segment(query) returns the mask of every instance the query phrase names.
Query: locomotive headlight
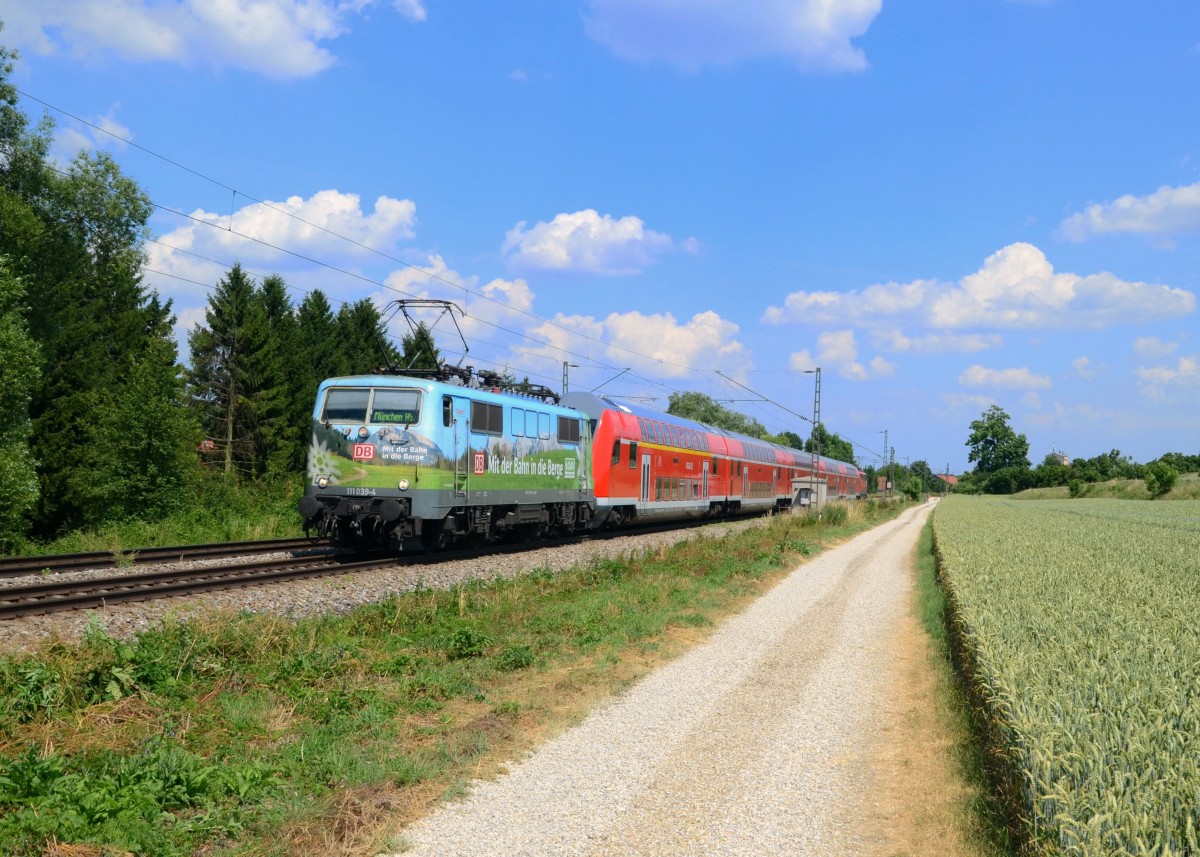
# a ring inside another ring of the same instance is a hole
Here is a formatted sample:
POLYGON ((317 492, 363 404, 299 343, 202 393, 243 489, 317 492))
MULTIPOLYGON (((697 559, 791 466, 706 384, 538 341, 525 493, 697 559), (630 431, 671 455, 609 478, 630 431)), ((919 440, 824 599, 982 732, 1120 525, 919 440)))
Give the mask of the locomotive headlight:
POLYGON ((402 491, 408 490, 410 484, 408 479, 401 479, 398 483, 398 489, 402 491))
POLYGON ((322 489, 328 488, 329 482, 329 477, 323 475, 318 478, 317 482, 317 486, 322 489))

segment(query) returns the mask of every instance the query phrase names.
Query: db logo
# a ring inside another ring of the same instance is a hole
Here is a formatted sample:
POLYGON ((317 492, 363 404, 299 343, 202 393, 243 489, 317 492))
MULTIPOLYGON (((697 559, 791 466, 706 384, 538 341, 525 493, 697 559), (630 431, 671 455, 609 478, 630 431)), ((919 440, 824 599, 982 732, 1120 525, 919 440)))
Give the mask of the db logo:
POLYGON ((352 456, 354 460, 371 460, 374 458, 375 448, 372 444, 353 444, 352 456))
POLYGON ((474 454, 474 475, 482 475, 485 471, 485 453, 479 452, 474 454))

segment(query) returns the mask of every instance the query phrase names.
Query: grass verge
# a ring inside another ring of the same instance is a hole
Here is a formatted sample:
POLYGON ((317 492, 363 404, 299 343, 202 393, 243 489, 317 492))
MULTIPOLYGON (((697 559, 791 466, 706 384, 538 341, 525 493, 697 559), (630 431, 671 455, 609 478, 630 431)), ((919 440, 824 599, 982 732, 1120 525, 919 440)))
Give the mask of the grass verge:
POLYGON ((0 854, 36 855, 67 843, 73 854, 372 854, 398 845, 387 836, 434 805, 559 731, 658 665, 706 637, 721 620, 759 595, 813 552, 899 513, 902 504, 831 506, 821 520, 785 515, 720 539, 699 538, 628 560, 596 560, 562 572, 536 571, 521 578, 404 595, 339 616, 294 620, 265 615, 242 615, 168 624, 123 642, 92 630, 79 645, 51 644, 32 656, 0 658, 0 854))
POLYGON ((1017 853, 1017 845, 1009 830, 1004 809, 993 793, 990 771, 981 735, 980 715, 971 705, 956 667, 947 597, 939 581, 931 515, 924 528, 917 546, 916 565, 916 587, 919 618, 929 640, 937 703, 937 718, 951 744, 954 767, 963 784, 961 804, 953 809, 953 826, 962 832, 964 843, 970 853, 982 857, 1011 857, 1017 853))
POLYGON ((28 542, 21 545, 17 554, 30 555, 106 551, 120 554, 137 548, 293 537, 302 536, 297 506, 303 488, 297 483, 239 485, 213 478, 204 480, 185 508, 161 520, 151 521, 131 519, 73 532, 49 542, 28 542))

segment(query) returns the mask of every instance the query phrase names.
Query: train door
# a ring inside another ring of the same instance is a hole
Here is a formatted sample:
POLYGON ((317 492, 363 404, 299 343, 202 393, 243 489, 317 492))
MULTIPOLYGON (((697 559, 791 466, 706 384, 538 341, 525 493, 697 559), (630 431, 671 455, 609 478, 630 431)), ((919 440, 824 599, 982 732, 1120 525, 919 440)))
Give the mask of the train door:
POLYGON ((707 501, 709 498, 709 478, 710 462, 705 460, 702 464, 702 498, 707 501))
POLYGON ((469 493, 470 474, 473 467, 469 442, 470 399, 453 396, 453 411, 452 418, 454 450, 454 470, 453 491, 456 496, 467 498, 469 493))
POLYGON ((742 496, 744 499, 749 497, 749 486, 750 468, 748 464, 743 464, 742 474, 743 478, 742 491, 742 496))
POLYGON ((642 503, 648 503, 650 496, 650 487, 651 455, 648 453, 643 453, 641 460, 641 491, 640 498, 642 503))

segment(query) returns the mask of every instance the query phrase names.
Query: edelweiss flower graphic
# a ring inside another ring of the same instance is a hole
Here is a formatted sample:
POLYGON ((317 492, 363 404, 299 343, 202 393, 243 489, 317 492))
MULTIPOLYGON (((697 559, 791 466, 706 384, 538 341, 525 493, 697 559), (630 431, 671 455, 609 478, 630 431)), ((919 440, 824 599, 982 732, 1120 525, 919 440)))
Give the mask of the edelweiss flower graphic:
POLYGON ((321 475, 327 476, 331 484, 337 484, 337 456, 329 450, 325 442, 314 439, 309 448, 307 462, 307 473, 310 483, 315 485, 321 475))

